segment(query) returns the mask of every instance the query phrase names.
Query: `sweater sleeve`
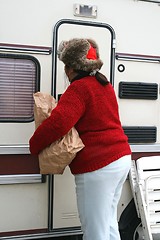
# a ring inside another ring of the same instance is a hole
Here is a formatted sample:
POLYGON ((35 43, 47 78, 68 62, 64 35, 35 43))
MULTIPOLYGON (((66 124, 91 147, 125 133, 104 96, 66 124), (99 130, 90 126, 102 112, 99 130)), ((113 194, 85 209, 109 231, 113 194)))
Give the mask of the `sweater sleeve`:
POLYGON ((84 101, 83 96, 80 96, 79 90, 78 93, 75 86, 71 84, 65 92, 61 97, 57 105, 53 110, 50 117, 43 121, 42 123, 35 131, 29 142, 31 155, 32 154, 37 155, 41 151, 52 143, 64 136, 76 123, 81 117, 83 114, 85 110, 85 105, 84 101))

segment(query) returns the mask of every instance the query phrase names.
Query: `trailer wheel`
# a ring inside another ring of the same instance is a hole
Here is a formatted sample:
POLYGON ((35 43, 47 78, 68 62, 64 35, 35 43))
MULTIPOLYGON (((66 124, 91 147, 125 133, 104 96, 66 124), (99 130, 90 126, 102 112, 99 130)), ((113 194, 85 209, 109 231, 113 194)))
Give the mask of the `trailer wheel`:
POLYGON ((119 223, 119 228, 121 239, 122 240, 138 240, 140 239, 141 231, 138 230, 141 228, 141 220, 142 219, 138 218, 136 209, 134 201, 134 199, 132 199, 126 208, 123 212, 120 218, 119 223))

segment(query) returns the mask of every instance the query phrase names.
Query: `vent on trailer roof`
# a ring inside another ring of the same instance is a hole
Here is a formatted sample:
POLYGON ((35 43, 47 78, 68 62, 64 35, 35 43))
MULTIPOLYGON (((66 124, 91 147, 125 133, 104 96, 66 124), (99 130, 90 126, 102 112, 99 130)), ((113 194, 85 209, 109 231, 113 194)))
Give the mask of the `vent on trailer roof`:
POLYGON ((140 126, 128 126, 126 127, 127 126, 123 127, 125 133, 128 137, 129 144, 130 143, 155 143, 156 141, 157 132, 157 128, 153 126, 144 126, 146 127, 140 126))
POLYGON ((141 99, 156 100, 158 97, 158 84, 156 83, 151 83, 133 82, 125 82, 123 81, 119 83, 119 98, 126 99, 141 99))

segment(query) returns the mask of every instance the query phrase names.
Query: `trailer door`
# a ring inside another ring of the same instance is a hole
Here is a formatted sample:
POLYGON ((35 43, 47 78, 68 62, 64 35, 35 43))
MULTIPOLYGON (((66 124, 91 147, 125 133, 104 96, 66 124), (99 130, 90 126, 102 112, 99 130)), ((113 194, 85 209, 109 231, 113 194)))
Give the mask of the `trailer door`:
MULTIPOLYGON (((71 20, 60 20, 55 26, 54 30, 53 39, 53 85, 52 89, 54 97, 57 99, 64 91, 68 85, 68 81, 67 83, 64 72, 64 64, 57 59, 57 47, 62 40, 68 40, 72 38, 89 38, 93 39, 97 42, 99 46, 100 56, 104 63, 101 71, 107 76, 111 83, 113 83, 114 75, 114 63, 115 41, 115 36, 114 31, 111 26, 106 24, 91 22, 71 20)), ((62 176, 57 175, 52 178, 50 183, 53 190, 53 194, 50 199, 50 206, 51 210, 50 221, 50 229, 55 230, 59 228, 67 229, 69 227, 73 227, 78 230, 80 225, 78 216, 77 209, 75 194, 75 189, 73 176, 71 174, 69 168, 67 168, 62 176)))

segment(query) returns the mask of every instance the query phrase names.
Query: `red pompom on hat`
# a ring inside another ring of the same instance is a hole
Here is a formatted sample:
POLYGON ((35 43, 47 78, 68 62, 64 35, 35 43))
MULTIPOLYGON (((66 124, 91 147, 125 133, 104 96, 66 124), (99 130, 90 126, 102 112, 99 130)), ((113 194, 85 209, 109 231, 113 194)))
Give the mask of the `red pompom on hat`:
POLYGON ((97 60, 97 56, 96 51, 90 44, 90 48, 86 56, 87 59, 96 60, 97 60))
POLYGON ((91 39, 75 38, 68 41, 64 41, 60 43, 58 50, 58 56, 61 61, 66 65, 74 69, 75 70, 80 70, 88 72, 91 72, 96 70, 100 70, 103 64, 102 60, 99 57, 99 51, 98 46, 95 41, 91 39))

